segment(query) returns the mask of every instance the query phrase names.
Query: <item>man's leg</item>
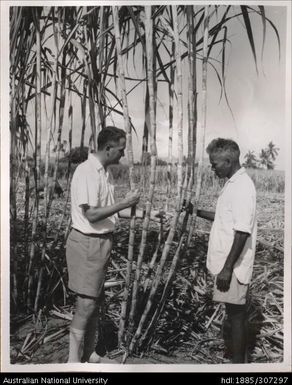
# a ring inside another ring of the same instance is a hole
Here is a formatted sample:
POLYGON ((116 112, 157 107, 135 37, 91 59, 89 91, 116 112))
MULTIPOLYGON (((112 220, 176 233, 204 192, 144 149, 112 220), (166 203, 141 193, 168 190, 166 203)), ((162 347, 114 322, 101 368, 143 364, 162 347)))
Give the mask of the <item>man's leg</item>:
POLYGON ((99 306, 96 306, 96 307, 92 315, 87 324, 85 333, 84 338, 84 344, 83 355, 82 360, 85 362, 96 362, 94 363, 100 362, 100 357, 95 353, 96 339, 97 330, 99 323, 99 306))
POLYGON ((78 296, 76 303, 76 308, 70 328, 69 343, 69 355, 68 362, 81 362, 85 332, 86 332, 89 321, 95 312, 98 305, 95 299, 90 298, 86 298, 78 296))
POLYGON ((246 305, 238 305, 226 303, 226 309, 231 325, 232 354, 232 363, 244 363, 246 358, 246 353, 247 343, 246 336, 247 338, 246 327, 246 305))

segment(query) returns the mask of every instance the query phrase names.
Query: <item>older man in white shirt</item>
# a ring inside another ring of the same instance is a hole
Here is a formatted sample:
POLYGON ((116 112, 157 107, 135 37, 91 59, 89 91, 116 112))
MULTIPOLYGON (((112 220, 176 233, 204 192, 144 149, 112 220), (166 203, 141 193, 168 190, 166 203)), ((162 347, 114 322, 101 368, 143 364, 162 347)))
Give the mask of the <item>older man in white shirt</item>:
POLYGON ((213 221, 209 242, 207 257, 207 268, 215 277, 214 292, 213 297, 214 301, 225 302, 226 310, 231 325, 232 363, 243 363, 246 359, 246 302, 248 287, 251 279, 255 255, 257 227, 256 218, 256 191, 252 181, 239 161, 240 151, 237 143, 231 140, 219 138, 213 140, 206 149, 213 169, 218 178, 228 178, 218 198, 215 213, 204 210, 197 210, 197 216, 213 221))

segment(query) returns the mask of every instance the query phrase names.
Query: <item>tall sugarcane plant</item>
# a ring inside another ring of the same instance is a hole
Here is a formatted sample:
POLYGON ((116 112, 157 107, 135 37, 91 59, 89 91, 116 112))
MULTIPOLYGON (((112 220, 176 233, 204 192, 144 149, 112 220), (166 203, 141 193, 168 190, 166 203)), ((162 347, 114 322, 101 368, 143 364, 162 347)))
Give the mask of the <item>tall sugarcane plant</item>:
POLYGON ((152 13, 152 6, 144 8, 146 16, 145 21, 146 54, 147 60, 147 73, 149 97, 150 125, 150 139, 151 159, 150 182, 149 194, 147 195, 146 208, 142 231, 142 237, 137 261, 137 265, 134 283, 133 286, 133 292, 129 320, 130 333, 133 329, 134 325, 134 317, 137 304, 138 289, 140 277, 140 272, 147 241, 147 234, 149 226, 151 210, 154 193, 156 178, 156 160, 157 156, 156 143, 156 124, 155 117, 154 82, 153 65, 154 67, 153 58, 153 28, 151 28, 153 24, 152 13))
MULTIPOLYGON (((133 158, 132 135, 132 127, 131 129, 126 90, 124 63, 122 53, 122 47, 119 23, 118 11, 118 7, 113 7, 113 18, 117 53, 118 59, 118 75, 122 97, 123 109, 127 139, 127 148, 129 167, 129 174, 130 188, 133 192, 136 187, 134 179, 134 163, 133 158)), ((119 344, 122 345, 125 326, 126 316, 127 301, 129 297, 129 289, 134 250, 135 232, 135 208, 131 212, 129 235, 128 253, 127 270, 124 293, 121 309, 121 315, 119 327, 119 344)))
POLYGON ((19 303, 35 315, 52 300, 48 294, 61 288, 65 303, 66 293, 63 274, 64 266, 54 257, 64 245, 71 221, 66 207, 69 200, 69 186, 74 161, 73 144, 77 141, 78 152, 96 150, 96 139, 100 130, 107 125, 115 124, 124 128, 127 135, 127 155, 129 171, 128 188, 133 190, 139 187, 142 193, 140 209, 145 212, 143 220, 139 222, 133 209, 128 225, 128 242, 126 274, 122 274, 124 284, 118 323, 120 348, 124 351, 124 362, 130 354, 151 345, 156 327, 164 310, 181 257, 196 234, 196 210, 200 197, 205 136, 205 130, 208 124, 207 105, 207 71, 215 71, 221 92, 231 110, 226 89, 226 57, 227 43, 231 40, 229 24, 237 18, 244 24, 256 68, 258 57, 252 25, 255 15, 262 21, 264 44, 267 24, 274 30, 280 46, 278 31, 262 6, 203 6, 197 5, 183 5, 54 7, 10 7, 10 147, 11 167, 10 196, 12 240, 11 249, 12 301, 16 309, 19 303), (157 161, 162 152, 162 146, 168 147, 168 165, 166 171, 166 198, 163 204, 170 218, 166 229, 162 218, 158 225, 150 223, 151 213, 159 204, 157 182, 157 161), (66 156, 68 167, 65 185, 67 189, 62 213, 52 238, 52 213, 60 203, 54 196, 54 189, 58 182, 63 142, 70 143, 70 151, 66 156), (159 232, 156 247, 149 247, 149 229, 159 232), (160 124, 161 104, 170 124, 166 131, 160 124), (144 122, 136 122, 135 109, 140 104, 144 122), (19 203, 22 180, 24 185, 24 206, 19 203), (44 200, 40 200, 39 189, 44 179, 44 200), (56 279, 50 288, 44 287, 55 273, 56 279), (25 233, 25 248, 21 247, 21 233, 25 233), (157 143, 158 134, 168 140, 157 143), (19 221, 24 224, 22 232, 16 226, 19 221), (175 136, 178 144, 176 149, 173 145, 175 136), (187 147, 183 148, 184 138, 187 138, 187 147), (191 202, 194 207, 193 214, 189 209, 191 202), (134 137, 139 144, 134 146, 134 137))

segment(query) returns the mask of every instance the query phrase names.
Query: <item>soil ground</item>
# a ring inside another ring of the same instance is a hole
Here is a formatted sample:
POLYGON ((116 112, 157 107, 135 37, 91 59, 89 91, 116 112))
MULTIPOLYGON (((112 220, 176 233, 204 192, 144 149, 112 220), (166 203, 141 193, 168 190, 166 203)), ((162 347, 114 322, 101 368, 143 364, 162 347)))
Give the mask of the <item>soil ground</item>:
MULTIPOLYGON (((40 315, 38 324, 34 324, 31 316, 18 315, 11 317, 11 363, 29 364, 66 363, 68 351, 68 328, 70 323, 69 319, 62 319, 48 312, 40 315), (25 342, 30 345, 25 348, 25 342)), ((155 363, 160 364, 197 364, 228 363, 229 359, 226 353, 222 331, 222 316, 218 324, 210 322, 208 330, 191 330, 187 323, 177 327, 188 328, 188 337, 184 336, 181 340, 176 339, 170 350, 158 343, 153 345, 151 350, 142 357, 128 357, 127 364, 155 363)), ((254 300, 253 309, 255 316, 251 315, 251 319, 255 328, 261 323, 262 331, 257 330, 253 336, 252 347, 249 353, 249 362, 282 362, 282 341, 278 339, 282 336, 282 304, 278 302, 278 310, 268 306, 272 300, 267 297, 272 289, 272 279, 269 283, 268 273, 262 278, 259 286, 254 286, 254 300), (265 301, 259 311, 258 305, 261 301, 265 301), (268 314, 259 317, 260 312, 265 313, 268 310, 268 314), (270 317, 271 326, 266 326, 269 321, 267 317, 270 317), (264 292, 257 293, 258 287, 264 292), (268 342, 272 346, 267 346, 268 342)), ((284 221, 284 194, 268 194, 260 193, 258 197, 258 238, 265 243, 259 245, 257 250, 255 274, 259 276, 276 264, 283 267, 284 221)), ((198 219, 197 226, 198 230, 197 237, 201 244, 203 254, 206 253, 209 227, 207 223, 198 219)), ((283 293, 282 268, 273 274, 274 284, 278 285, 280 300, 283 293)), ((126 238, 122 230, 118 228, 116 240, 117 247, 115 250, 116 254, 126 238)), ((114 317, 118 323, 118 315, 117 311, 109 306, 106 320, 114 317)), ((215 206, 214 196, 206 195, 204 201, 206 207, 215 206)), ((172 324, 167 317, 161 321, 165 323, 162 327, 163 335, 172 324)), ((187 269, 188 274, 193 274, 192 267, 182 264, 181 270, 187 269)), ((191 278, 178 272, 180 281, 187 280, 191 278)), ((114 359, 120 362, 123 355, 115 354, 114 359)), ((159 341, 171 339, 165 333, 159 341)), ((69 304, 65 313, 72 310, 69 304)), ((116 353, 115 348, 108 353, 116 353)), ((177 288, 181 290, 182 285, 177 288)), ((206 297, 196 297, 201 299, 206 297)))

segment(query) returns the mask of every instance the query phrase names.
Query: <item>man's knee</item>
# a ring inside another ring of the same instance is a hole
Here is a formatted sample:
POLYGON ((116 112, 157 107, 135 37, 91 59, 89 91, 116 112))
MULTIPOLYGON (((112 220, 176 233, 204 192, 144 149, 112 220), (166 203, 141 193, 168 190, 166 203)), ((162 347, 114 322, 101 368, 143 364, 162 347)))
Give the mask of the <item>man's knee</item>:
POLYGON ((226 310, 228 317, 232 318, 237 317, 245 317, 246 313, 246 305, 241 305, 226 303, 226 310))
POLYGON ((87 319, 91 317, 96 310, 98 306, 97 302, 95 299, 83 297, 78 297, 77 299, 76 312, 80 317, 85 318, 87 319))

